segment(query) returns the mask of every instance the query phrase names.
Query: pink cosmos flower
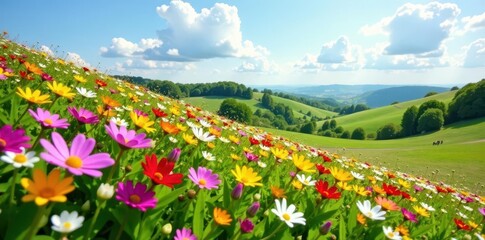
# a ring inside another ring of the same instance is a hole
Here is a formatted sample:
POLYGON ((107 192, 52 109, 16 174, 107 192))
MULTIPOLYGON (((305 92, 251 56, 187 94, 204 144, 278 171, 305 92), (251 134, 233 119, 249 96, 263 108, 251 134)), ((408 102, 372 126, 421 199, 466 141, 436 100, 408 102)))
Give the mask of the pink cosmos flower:
POLYGON ((136 186, 133 186, 133 182, 131 180, 124 183, 120 182, 116 191, 116 199, 124 203, 133 208, 136 208, 144 212, 149 208, 154 208, 156 205, 158 200, 154 196, 156 193, 150 190, 147 191, 147 186, 141 183, 137 183, 136 186))
POLYGON ((195 184, 199 186, 199 188, 214 189, 212 188, 216 189, 218 188, 218 184, 222 183, 221 182, 218 178, 218 174, 213 174, 211 169, 208 169, 204 167, 199 167, 196 172, 194 168, 192 166, 189 170, 189 177, 194 183, 195 184))
POLYGON ((183 229, 177 229, 176 231, 176 235, 174 236, 174 240, 197 240, 197 237, 193 234, 191 230, 186 228, 181 228, 183 229))
POLYGON ((402 213, 405 218, 406 219, 412 222, 418 222, 417 218, 416 218, 417 216, 410 211, 405 208, 401 208, 402 213))
POLYGON ((98 153, 90 155, 94 148, 96 143, 93 138, 88 138, 87 140, 85 134, 78 134, 73 140, 70 148, 68 148, 67 144, 60 134, 53 132, 52 135, 52 143, 45 139, 41 139, 40 142, 46 151, 39 155, 49 163, 66 169, 74 175, 80 175, 85 174, 94 177, 98 177, 102 176, 102 172, 99 169, 108 167, 113 165, 115 162, 108 153, 98 153))
POLYGON ((86 109, 82 108, 77 109, 74 107, 67 107, 68 112, 78 121, 83 124, 95 124, 99 122, 99 119, 97 115, 96 115, 92 112, 86 109))
POLYGON ((259 159, 259 157, 255 154, 248 152, 246 152, 244 153, 248 161, 256 161, 256 163, 259 159))
POLYGON ((23 129, 19 129, 13 130, 12 126, 10 125, 5 125, 0 128, 0 152, 5 152, 7 151, 17 153, 21 153, 22 151, 21 147, 27 149, 31 147, 31 145, 27 143, 30 141, 30 137, 26 135, 25 134, 25 130, 23 129))
POLYGON ((30 115, 44 127, 49 128, 62 128, 67 129, 70 125, 67 121, 67 119, 59 119, 60 116, 57 114, 51 114, 48 110, 44 110, 41 108, 37 108, 36 112, 30 109, 28 110, 30 115))
POLYGON ((110 125, 104 125, 107 132, 112 138, 114 140, 123 148, 127 149, 132 148, 148 148, 152 147, 152 140, 148 138, 145 138, 147 134, 143 133, 138 134, 133 130, 127 130, 125 126, 122 126, 118 129, 117 125, 112 121, 110 121, 110 125))

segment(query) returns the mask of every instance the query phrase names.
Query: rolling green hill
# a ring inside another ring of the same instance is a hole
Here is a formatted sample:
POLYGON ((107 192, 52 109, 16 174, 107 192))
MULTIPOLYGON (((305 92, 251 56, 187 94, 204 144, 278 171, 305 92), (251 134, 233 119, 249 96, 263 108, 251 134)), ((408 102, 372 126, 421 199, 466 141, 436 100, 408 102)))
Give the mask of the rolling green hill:
MULTIPOLYGON (((447 104, 451 101, 454 96, 456 91, 450 91, 424 98, 414 100, 396 104, 364 111, 348 115, 338 117, 334 118, 337 122, 338 126, 342 126, 346 130, 352 131, 358 127, 362 127, 366 133, 376 132, 381 127, 389 123, 400 125, 403 113, 405 112, 407 108, 413 105, 418 106, 425 102, 432 99, 442 101, 447 104)), ((318 129, 320 128, 324 121, 320 121, 317 125, 318 129)))
POLYGON ((331 153, 335 152, 348 157, 354 157, 361 160, 399 170, 434 180, 460 183, 474 191, 484 194, 485 189, 481 186, 485 169, 485 125, 485 117, 472 120, 464 121, 449 125, 437 132, 401 139, 374 141, 376 140, 356 140, 332 138, 273 129, 264 129, 274 134, 285 137, 296 142, 326 149, 331 153), (443 140, 445 144, 438 146, 433 146, 432 141, 443 140))
MULTIPOLYGON (((317 116, 323 118, 329 117, 337 115, 337 113, 320 109, 287 99, 275 96, 272 96, 274 103, 282 103, 288 106, 293 109, 294 115, 296 118, 305 116, 300 111, 306 114, 308 111, 312 112, 312 115, 317 116)), ((184 98, 184 102, 185 101, 195 106, 197 106, 209 111, 216 112, 223 100, 227 98, 223 96, 206 96, 204 97, 196 97, 184 98)), ((266 109, 262 107, 260 101, 257 100, 262 98, 263 94, 255 92, 252 99, 234 98, 239 101, 244 103, 250 107, 253 112, 257 110, 257 109, 266 110, 266 109)))

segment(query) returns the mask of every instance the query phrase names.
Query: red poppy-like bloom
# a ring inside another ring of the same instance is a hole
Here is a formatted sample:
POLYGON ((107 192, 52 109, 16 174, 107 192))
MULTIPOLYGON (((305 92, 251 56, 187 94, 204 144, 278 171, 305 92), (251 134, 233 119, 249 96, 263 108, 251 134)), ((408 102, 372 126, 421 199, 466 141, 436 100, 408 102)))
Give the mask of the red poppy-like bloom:
POLYGON ((443 188, 439 186, 435 186, 436 190, 440 193, 448 193, 447 189, 443 188))
POLYGON ((152 108, 152 112, 154 113, 156 117, 164 117, 168 116, 165 112, 158 108, 152 108))
POLYGON ((95 81, 98 86, 103 87, 107 86, 107 83, 99 79, 96 79, 95 81))
POLYGON ((323 182, 322 180, 319 180, 315 185, 316 190, 320 193, 323 198, 332 199, 338 199, 341 197, 341 193, 337 191, 338 189, 334 186, 333 186, 329 188, 329 185, 327 181, 323 182))
POLYGON ((141 163, 144 170, 144 174, 150 178, 155 183, 164 185, 173 188, 175 184, 179 184, 182 182, 183 174, 177 173, 171 173, 174 167, 175 163, 167 160, 166 158, 162 158, 159 163, 157 160, 157 156, 154 154, 145 156, 146 162, 141 163))
POLYGON ((383 188, 387 195, 397 196, 401 195, 401 191, 396 187, 391 185, 387 185, 386 183, 383 183, 383 188))
POLYGON ((324 154, 322 154, 322 158, 324 161, 325 162, 332 162, 331 158, 324 154))
POLYGON ((268 147, 272 147, 274 145, 270 142, 272 141, 266 140, 262 140, 262 142, 261 142, 264 146, 268 147))
POLYGON ((251 137, 249 137, 249 142, 250 140, 251 145, 258 145, 259 143, 260 142, 256 139, 251 137))
POLYGON ((187 118, 190 118, 188 119, 192 118, 196 118, 196 117, 191 111, 187 110, 186 111, 187 118))
POLYGON ((462 230, 469 231, 471 230, 471 227, 463 222, 462 220, 454 218, 454 221, 457 227, 462 230))
POLYGON ((91 70, 89 68, 85 67, 83 67, 83 69, 85 72, 89 72, 91 70))
POLYGON ((316 164, 316 168, 317 168, 320 174, 328 174, 332 173, 330 171, 330 169, 326 168, 322 165, 320 164, 316 164))

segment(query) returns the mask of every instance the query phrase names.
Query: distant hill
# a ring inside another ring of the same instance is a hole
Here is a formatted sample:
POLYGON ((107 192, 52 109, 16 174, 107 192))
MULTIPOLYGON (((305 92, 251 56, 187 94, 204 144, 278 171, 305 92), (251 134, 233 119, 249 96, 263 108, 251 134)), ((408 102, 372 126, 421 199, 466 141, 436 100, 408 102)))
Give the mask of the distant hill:
POLYGON ((394 87, 381 89, 365 93, 355 98, 354 101, 360 103, 365 103, 368 107, 374 108, 388 105, 394 102, 402 102, 417 99, 424 97, 427 93, 432 92, 442 93, 443 92, 449 91, 449 88, 440 87, 424 86, 403 86, 401 87, 394 87))

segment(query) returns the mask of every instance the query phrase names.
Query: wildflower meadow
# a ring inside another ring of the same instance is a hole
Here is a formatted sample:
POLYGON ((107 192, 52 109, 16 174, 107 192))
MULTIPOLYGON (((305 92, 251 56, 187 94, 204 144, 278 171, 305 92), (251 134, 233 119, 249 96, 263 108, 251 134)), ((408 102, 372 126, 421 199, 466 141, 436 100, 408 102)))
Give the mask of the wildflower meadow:
POLYGON ((465 239, 485 239, 485 198, 441 182, 433 182, 423 178, 385 168, 294 142, 259 129, 232 121, 177 100, 163 96, 144 88, 110 76, 94 68, 78 66, 30 47, 14 43, 5 32, 0 40, 0 239, 7 239, 233 239, 465 239))

